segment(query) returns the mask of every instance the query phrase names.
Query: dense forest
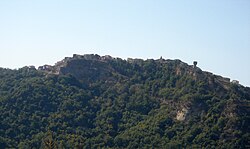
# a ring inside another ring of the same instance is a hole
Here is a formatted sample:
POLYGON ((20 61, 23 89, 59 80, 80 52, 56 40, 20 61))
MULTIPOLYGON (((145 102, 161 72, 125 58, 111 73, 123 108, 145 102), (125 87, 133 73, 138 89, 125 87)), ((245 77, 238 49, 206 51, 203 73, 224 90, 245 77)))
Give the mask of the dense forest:
POLYGON ((250 148, 250 125, 249 112, 250 88, 231 82, 224 78, 202 70, 197 67, 189 65, 179 60, 151 59, 146 60, 134 59, 123 60, 118 58, 94 56, 86 57, 76 55, 72 58, 66 58, 53 66, 36 68, 30 67, 25 67, 15 70, 0 68, 0 148, 101 148, 226 148, 250 148))

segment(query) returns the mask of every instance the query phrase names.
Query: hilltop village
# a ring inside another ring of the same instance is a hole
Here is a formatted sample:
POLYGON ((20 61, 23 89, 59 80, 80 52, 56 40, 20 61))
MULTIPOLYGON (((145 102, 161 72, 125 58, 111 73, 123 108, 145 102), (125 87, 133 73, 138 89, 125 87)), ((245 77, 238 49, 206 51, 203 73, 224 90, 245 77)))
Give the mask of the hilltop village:
MULTIPOLYGON (((115 58, 109 55, 101 56, 100 56, 96 54, 85 54, 83 55, 73 54, 73 57, 66 57, 62 60, 57 62, 54 66, 50 65, 45 65, 37 67, 39 71, 43 71, 52 74, 63 74, 63 70, 69 63, 73 62, 73 61, 79 65, 80 65, 87 61, 97 61, 102 63, 106 63, 112 61, 124 61, 120 58, 115 58)), ((176 68, 176 75, 182 75, 186 73, 187 73, 191 75, 197 79, 198 76, 202 76, 198 74, 202 74, 202 70, 198 67, 197 66, 198 62, 194 61, 192 66, 189 65, 177 59, 178 60, 168 60, 170 59, 165 60, 164 58, 160 57, 161 58, 156 60, 152 59, 148 59, 146 60, 135 58, 136 59, 130 58, 126 59, 127 62, 132 64, 139 65, 146 61, 154 61, 157 63, 165 64, 172 63, 177 63, 178 65, 176 68)), ((206 76, 212 76, 221 84, 226 88, 230 83, 240 85, 238 80, 234 80, 230 81, 230 78, 223 77, 218 75, 216 75, 210 72, 203 71, 206 76)), ((34 65, 29 67, 31 69, 35 69, 34 65)))

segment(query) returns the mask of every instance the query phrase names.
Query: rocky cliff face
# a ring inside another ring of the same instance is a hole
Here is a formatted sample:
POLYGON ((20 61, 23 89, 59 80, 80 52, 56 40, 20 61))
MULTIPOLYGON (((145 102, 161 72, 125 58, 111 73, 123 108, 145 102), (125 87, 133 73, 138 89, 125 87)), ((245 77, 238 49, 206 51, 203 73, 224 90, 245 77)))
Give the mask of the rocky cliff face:
POLYGON ((105 61, 95 60, 75 59, 72 59, 66 63, 64 67, 60 67, 58 70, 58 73, 61 74, 70 74, 81 80, 87 80, 102 79, 106 80, 111 76, 114 71, 112 67, 108 65, 109 64, 105 61))

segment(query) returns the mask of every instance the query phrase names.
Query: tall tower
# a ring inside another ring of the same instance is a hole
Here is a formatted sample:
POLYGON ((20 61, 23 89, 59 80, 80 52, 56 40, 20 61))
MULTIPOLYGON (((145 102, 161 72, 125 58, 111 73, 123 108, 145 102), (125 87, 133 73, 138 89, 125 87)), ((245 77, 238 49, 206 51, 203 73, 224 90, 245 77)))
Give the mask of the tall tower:
POLYGON ((193 64, 193 68, 196 68, 198 62, 196 61, 194 61, 193 64))

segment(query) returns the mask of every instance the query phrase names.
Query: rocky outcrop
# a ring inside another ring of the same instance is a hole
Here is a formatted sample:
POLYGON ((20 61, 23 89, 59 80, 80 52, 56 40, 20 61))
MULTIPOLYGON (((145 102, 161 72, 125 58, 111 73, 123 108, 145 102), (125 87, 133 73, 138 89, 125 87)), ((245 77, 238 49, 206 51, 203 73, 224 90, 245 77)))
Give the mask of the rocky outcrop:
POLYGON ((64 67, 60 67, 58 74, 70 74, 81 80, 86 80, 101 79, 107 79, 111 76, 113 71, 115 71, 104 61, 97 61, 81 59, 78 60, 74 59, 72 60, 67 62, 67 63, 64 67))
POLYGON ((184 108, 180 109, 182 110, 177 111, 176 118, 178 121, 184 121, 188 112, 188 109, 184 108))

